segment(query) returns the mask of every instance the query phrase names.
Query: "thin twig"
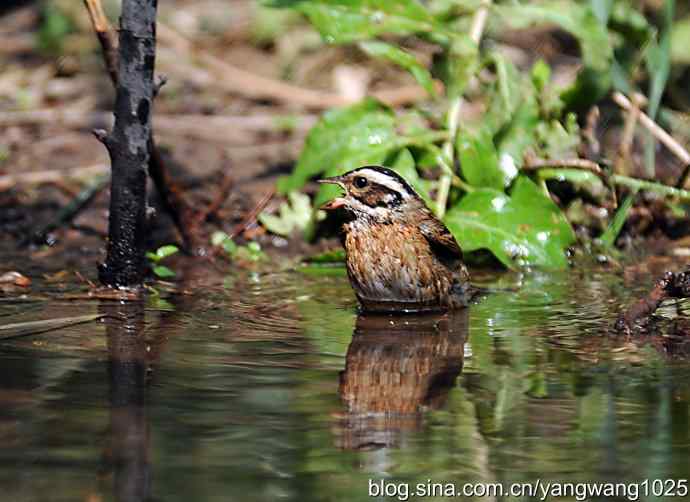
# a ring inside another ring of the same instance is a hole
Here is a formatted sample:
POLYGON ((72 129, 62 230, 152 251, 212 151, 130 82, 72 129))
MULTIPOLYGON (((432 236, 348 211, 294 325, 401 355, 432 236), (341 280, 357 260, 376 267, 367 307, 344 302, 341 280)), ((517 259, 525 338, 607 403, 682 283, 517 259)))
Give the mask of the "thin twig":
POLYGON ((628 174, 628 167, 630 160, 630 155, 637 123, 641 112, 640 108, 644 99, 642 95, 636 93, 633 95, 632 106, 626 117, 621 141, 619 147, 617 160, 614 166, 616 174, 628 174))
POLYGON ((545 168, 574 168, 589 171, 603 179, 606 175, 599 165, 591 160, 575 158, 569 159, 541 159, 533 158, 528 156, 525 160, 522 170, 534 170, 534 171, 545 168))
POLYGON ((104 54, 104 62, 113 85, 117 86, 118 76, 118 70, 117 66, 118 58, 117 52, 118 44, 117 38, 108 21, 101 4, 100 0, 84 0, 87 9, 94 29, 104 52, 108 52, 108 54, 104 54))
POLYGON ((97 178, 75 196, 69 204, 64 207, 46 224, 41 227, 24 240, 22 246, 30 243, 39 244, 45 244, 48 234, 63 226, 67 225, 72 222, 79 213, 89 206, 96 196, 108 185, 110 178, 106 173, 97 178))
POLYGON ((243 232, 250 225, 255 222, 259 214, 263 210, 273 197, 275 193, 275 189, 270 189, 264 196, 243 220, 243 221, 234 227, 232 231, 228 234, 231 239, 243 232))
POLYGON ((470 37, 477 45, 480 42, 488 16, 489 9, 491 5, 492 1, 490 0, 485 0, 475 13, 473 18, 472 23, 470 30, 470 37))
POLYGON ((632 189, 638 189, 645 190, 669 197, 674 197, 680 200, 690 201, 690 191, 673 187, 660 184, 652 181, 634 178, 621 175, 613 175, 611 178, 614 184, 625 186, 632 189))
MULTIPOLYGON (((690 166, 690 153, 677 141, 667 132, 662 128, 652 119, 644 113, 640 111, 639 116, 639 121, 653 136, 663 144, 675 155, 679 158, 683 165, 686 172, 690 166)), ((613 93, 613 100, 624 109, 628 111, 632 111, 634 106, 626 96, 619 92, 613 93)))
POLYGON ((200 224, 203 223, 218 212, 227 198, 234 184, 234 180, 230 175, 224 175, 216 196, 204 210, 199 212, 197 216, 200 224))
POLYGON ((682 200, 690 201, 690 191, 668 186, 652 181, 634 178, 627 176, 614 174, 609 178, 597 163, 586 159, 541 159, 527 158, 522 169, 529 171, 536 171, 547 168, 572 168, 585 170, 591 172, 599 177, 608 185, 608 180, 615 185, 621 185, 636 190, 645 190, 669 197, 675 197, 682 200))
POLYGON ((92 322, 105 317, 101 314, 92 314, 86 315, 22 322, 0 325, 0 340, 6 340, 24 336, 40 334, 50 331, 88 322, 92 322))
POLYGON ((601 148, 596 132, 597 127, 600 117, 600 110, 596 105, 591 107, 587 115, 585 128, 583 130, 582 135, 585 140, 586 144, 590 151, 585 152, 583 156, 589 158, 598 158, 600 154, 601 148))

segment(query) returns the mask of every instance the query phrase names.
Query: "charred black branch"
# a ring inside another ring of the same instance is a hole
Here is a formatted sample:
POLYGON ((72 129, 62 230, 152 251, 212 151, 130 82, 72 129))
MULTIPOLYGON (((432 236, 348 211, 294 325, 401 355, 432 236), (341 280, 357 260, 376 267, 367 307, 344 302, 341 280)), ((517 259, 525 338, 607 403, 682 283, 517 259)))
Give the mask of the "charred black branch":
MULTIPOLYGON (((179 232, 187 249, 194 254, 203 254, 204 240, 196 213, 191 204, 187 202, 182 189, 173 179, 162 156, 155 143, 152 135, 148 172, 160 196, 166 211, 171 217, 179 232)), ((100 0, 84 0, 92 22, 93 27, 101 44, 104 61, 112 82, 117 90, 119 79, 120 57, 118 53, 118 42, 112 29, 104 13, 100 0)), ((156 96, 168 79, 162 75, 155 80, 152 96, 156 96)), ((94 132, 99 140, 105 143, 103 137, 94 132)))
POLYGON ((110 212, 109 219, 109 238, 106 262, 100 266, 99 279, 106 285, 116 287, 136 287, 142 284, 144 273, 144 261, 147 167, 149 163, 152 133, 151 114, 154 89, 156 0, 123 0, 119 36, 119 61, 115 108, 115 123, 112 133, 104 138, 112 163, 110 212))

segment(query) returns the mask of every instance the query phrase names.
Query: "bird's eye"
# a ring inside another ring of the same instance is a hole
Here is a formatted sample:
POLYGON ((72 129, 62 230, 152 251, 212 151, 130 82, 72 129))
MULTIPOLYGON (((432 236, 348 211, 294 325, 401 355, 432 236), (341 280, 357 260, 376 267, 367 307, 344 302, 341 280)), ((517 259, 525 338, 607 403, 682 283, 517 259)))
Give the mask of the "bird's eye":
POLYGON ((368 182, 369 181, 365 178, 360 176, 354 179, 354 183, 355 187, 361 189, 367 186, 368 182))

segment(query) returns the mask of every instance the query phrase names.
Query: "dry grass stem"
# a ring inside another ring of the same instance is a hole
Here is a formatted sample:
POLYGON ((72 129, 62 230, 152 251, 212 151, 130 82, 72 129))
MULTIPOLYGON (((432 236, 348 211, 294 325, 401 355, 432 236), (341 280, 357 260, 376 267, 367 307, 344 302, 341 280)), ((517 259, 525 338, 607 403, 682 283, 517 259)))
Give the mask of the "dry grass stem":
MULTIPOLYGON (((690 165, 690 153, 676 140, 645 113, 640 111, 639 114, 639 121, 645 128, 649 130, 652 135, 669 149, 672 153, 678 157, 685 166, 690 165)), ((632 111, 634 107, 633 103, 626 96, 619 92, 613 93, 613 99, 619 106, 627 111, 632 111)))

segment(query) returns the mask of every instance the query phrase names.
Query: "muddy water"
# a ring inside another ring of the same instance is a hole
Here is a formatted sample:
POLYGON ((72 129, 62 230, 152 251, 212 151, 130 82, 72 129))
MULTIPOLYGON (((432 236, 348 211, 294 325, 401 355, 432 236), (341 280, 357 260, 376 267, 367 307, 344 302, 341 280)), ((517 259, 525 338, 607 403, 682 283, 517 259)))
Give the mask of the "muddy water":
POLYGON ((618 272, 568 273, 502 277, 496 284, 520 287, 517 292, 494 293, 467 310, 450 316, 404 317, 360 316, 344 273, 314 275, 295 272, 227 278, 222 286, 197 288, 194 294, 153 296, 144 303, 42 299, 34 287, 34 301, 4 298, 0 302, 0 325, 100 313, 102 319, 37 334, 26 333, 0 341, 0 484, 3 500, 19 501, 367 500, 369 479, 411 483, 468 482, 636 481, 690 478, 690 365, 684 340, 683 305, 665 307, 654 335, 630 340, 608 332, 620 306, 648 286, 647 280, 624 281, 618 272))

